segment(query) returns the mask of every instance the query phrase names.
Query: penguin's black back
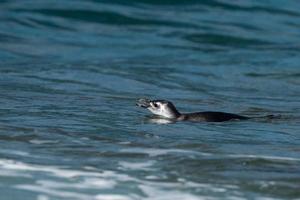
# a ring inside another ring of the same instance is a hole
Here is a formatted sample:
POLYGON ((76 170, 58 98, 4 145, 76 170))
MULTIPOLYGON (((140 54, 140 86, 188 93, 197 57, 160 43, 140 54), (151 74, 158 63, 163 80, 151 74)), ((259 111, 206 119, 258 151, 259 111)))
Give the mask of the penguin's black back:
POLYGON ((208 111, 206 112, 199 112, 193 113, 183 114, 185 120, 194 121, 199 121, 216 122, 220 122, 232 120, 245 120, 250 118, 243 116, 235 114, 222 112, 216 112, 208 111))

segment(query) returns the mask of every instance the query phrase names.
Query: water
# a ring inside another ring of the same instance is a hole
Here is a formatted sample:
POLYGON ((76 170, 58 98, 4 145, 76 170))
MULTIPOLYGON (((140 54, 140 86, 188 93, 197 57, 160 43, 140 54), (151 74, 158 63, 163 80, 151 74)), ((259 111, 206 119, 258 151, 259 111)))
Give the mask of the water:
POLYGON ((45 1, 2 1, 0 3, 0 147, 0 199, 11 200, 93 199, 98 200, 180 199, 259 199, 264 198, 291 199, 300 197, 300 114, 300 56, 300 2, 295 0, 257 1, 230 1, 223 0, 195 1, 159 1, 153 0, 131 1, 45 1), (231 112, 249 116, 280 115, 277 119, 218 123, 179 123, 162 125, 148 121, 149 113, 135 106, 135 100, 142 97, 169 99, 182 111, 202 111, 206 110, 231 112))

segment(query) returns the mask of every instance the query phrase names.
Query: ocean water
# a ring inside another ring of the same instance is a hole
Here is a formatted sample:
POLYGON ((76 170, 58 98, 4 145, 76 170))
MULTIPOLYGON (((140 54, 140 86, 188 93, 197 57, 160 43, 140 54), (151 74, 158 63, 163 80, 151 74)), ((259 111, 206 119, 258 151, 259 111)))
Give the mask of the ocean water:
POLYGON ((7 200, 134 200, 147 199, 164 200, 233 199, 300 199, 300 16, 300 2, 296 0, 235 0, 185 0, 110 0, 63 1, 47 0, 1 0, 0 6, 0 199, 7 200), (170 124, 160 124, 153 121, 149 112, 135 106, 136 100, 142 97, 171 100, 181 111, 224 111, 250 116, 276 115, 275 119, 266 119, 217 123, 198 123, 182 122, 170 124))

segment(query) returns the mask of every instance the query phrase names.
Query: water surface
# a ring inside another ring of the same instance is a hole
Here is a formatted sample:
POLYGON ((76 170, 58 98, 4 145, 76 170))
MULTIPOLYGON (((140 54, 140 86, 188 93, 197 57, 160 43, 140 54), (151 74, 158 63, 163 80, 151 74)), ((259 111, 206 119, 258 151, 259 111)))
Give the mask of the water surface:
POLYGON ((0 1, 0 8, 0 153, 0 199, 44 200, 61 199, 133 200, 146 199, 251 199, 266 198, 291 199, 300 197, 300 137, 299 133, 300 111, 300 56, 300 4, 297 0, 255 1, 228 1, 224 0, 196 1, 159 1, 153 0, 131 1, 31 1, 0 1), (181 111, 224 111, 250 116, 279 115, 277 119, 218 123, 179 123, 162 125, 149 122, 149 113, 135 106, 136 99, 142 97, 170 99, 181 111))

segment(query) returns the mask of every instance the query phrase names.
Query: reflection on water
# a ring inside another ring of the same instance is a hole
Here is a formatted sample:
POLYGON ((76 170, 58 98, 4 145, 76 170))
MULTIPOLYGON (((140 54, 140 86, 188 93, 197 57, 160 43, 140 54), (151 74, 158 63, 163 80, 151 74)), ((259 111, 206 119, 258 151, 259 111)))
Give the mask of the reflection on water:
POLYGON ((134 1, 70 1, 60 2, 46 1, 0 1, 0 105, 0 192, 5 199, 51 200, 56 199, 98 199, 105 200, 156 199, 285 198, 299 198, 300 169, 299 127, 300 117, 299 46, 300 4, 296 1, 281 2, 249 1, 166 1, 150 0, 134 1), (225 111, 252 117, 275 115, 272 119, 259 118, 246 121, 218 123, 175 123, 151 116, 135 106, 136 99, 143 97, 167 99, 175 103, 179 110, 186 112, 203 111, 225 111))

